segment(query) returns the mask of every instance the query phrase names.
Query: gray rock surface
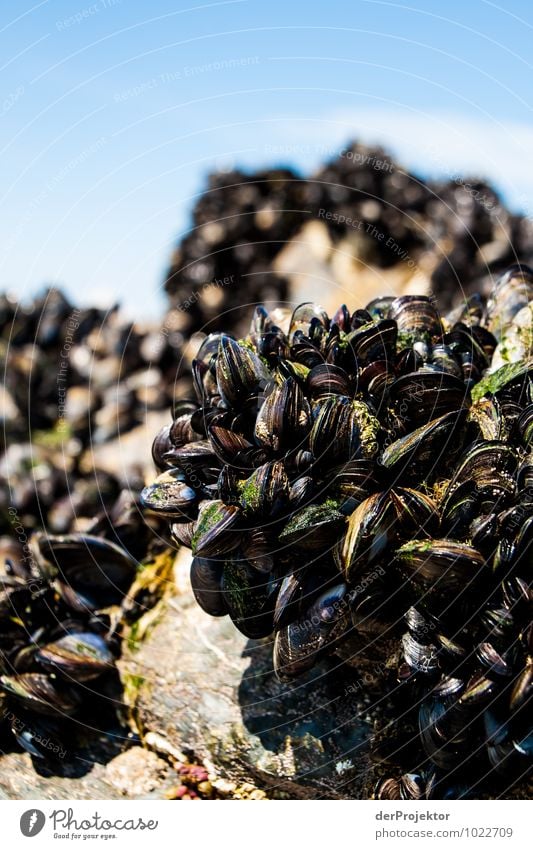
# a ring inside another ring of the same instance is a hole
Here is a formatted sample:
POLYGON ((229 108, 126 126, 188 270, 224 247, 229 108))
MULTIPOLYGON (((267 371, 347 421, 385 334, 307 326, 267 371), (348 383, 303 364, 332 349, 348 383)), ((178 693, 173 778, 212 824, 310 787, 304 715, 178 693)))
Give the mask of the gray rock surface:
POLYGON ((176 782, 176 774, 166 761, 139 746, 135 746, 130 749, 102 762, 95 761, 66 765, 62 775, 54 774, 35 763, 27 753, 13 752, 3 755, 0 761, 0 800, 11 799, 27 800, 34 799, 67 800, 100 799, 153 799, 164 798, 167 792, 176 782))
MULTIPOLYGON (((195 603, 182 572, 178 579, 181 590, 168 601, 164 614, 136 651, 126 655, 122 662, 122 672, 137 679, 136 710, 141 734, 156 733, 166 739, 171 747, 184 752, 194 751, 195 758, 204 761, 218 775, 231 781, 252 783, 269 794, 299 798, 365 798, 369 794, 373 778, 368 749, 368 739, 379 712, 367 715, 357 673, 333 658, 322 661, 308 676, 292 686, 280 684, 273 674, 269 641, 249 641, 237 631, 229 618, 214 619, 206 615, 195 603)), ((179 570, 187 568, 186 558, 179 570)))

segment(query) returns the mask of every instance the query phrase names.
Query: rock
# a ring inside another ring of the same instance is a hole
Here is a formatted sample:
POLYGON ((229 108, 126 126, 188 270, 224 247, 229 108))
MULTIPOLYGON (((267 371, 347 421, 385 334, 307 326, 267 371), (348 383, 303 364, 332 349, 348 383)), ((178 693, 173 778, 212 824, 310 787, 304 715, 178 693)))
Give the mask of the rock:
POLYGON ((0 799, 48 799, 57 800, 165 798, 177 780, 175 772, 162 760, 139 746, 135 746, 115 756, 107 764, 103 762, 112 755, 106 751, 105 746, 93 748, 90 754, 90 760, 79 757, 70 764, 65 763, 61 773, 48 771, 46 767, 31 759, 28 753, 11 752, 3 755, 0 776, 0 799))
MULTIPOLYGON (((249 783, 271 795, 287 798, 340 798, 369 797, 372 775, 367 742, 375 721, 379 721, 379 709, 367 716, 357 673, 333 657, 317 665, 308 676, 292 686, 280 684, 273 674, 269 641, 250 641, 240 634, 228 618, 213 619, 198 608, 188 588, 168 599, 166 611, 135 653, 127 651, 121 663, 122 674, 136 681, 135 712, 142 735, 154 733, 167 739, 170 746, 204 762, 216 777, 237 785, 249 783)), ((189 565, 181 558, 180 574, 189 565)), ((183 586, 183 574, 178 575, 178 586, 183 586)))
POLYGON ((305 225, 295 237, 282 248, 273 264, 277 273, 290 281, 290 300, 294 307, 305 300, 320 303, 331 316, 341 303, 348 303, 353 307, 363 307, 374 298, 386 294, 397 296, 412 293, 424 293, 430 290, 430 275, 433 269, 432 258, 426 254, 415 261, 409 254, 388 268, 383 268, 373 262, 373 258, 365 253, 371 241, 364 231, 356 229, 340 241, 334 244, 325 224, 320 221, 312 221, 305 225))
POLYGON ((106 778, 117 790, 125 796, 130 796, 138 797, 143 796, 157 789, 160 785, 162 780, 169 771, 167 763, 160 758, 153 752, 138 747, 134 747, 122 753, 113 759, 105 768, 106 778))
POLYGON ((119 434, 116 439, 99 445, 93 444, 82 459, 82 469, 88 473, 93 466, 121 478, 128 477, 133 469, 140 468, 147 482, 154 478, 153 463, 151 457, 151 445, 155 434, 165 425, 169 423, 169 413, 165 411, 148 411, 142 424, 127 432, 119 434))

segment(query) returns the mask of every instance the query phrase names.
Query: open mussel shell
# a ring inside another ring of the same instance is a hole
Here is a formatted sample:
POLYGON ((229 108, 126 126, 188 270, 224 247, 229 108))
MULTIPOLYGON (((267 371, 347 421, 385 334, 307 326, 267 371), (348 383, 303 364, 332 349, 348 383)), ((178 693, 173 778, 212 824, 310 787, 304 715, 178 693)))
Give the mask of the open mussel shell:
POLYGON ((211 557, 223 554, 236 547, 240 544, 240 534, 236 528, 241 516, 241 511, 236 505, 228 505, 219 500, 205 501, 200 504, 200 508, 191 541, 191 547, 194 554, 203 557, 211 557))
POLYGON ((347 588, 344 582, 331 587, 321 594, 307 609, 300 618, 279 629, 276 634, 273 653, 274 671, 281 682, 289 681, 312 668, 319 656, 334 649, 339 638, 345 634, 350 625, 349 608, 346 599, 347 588))
POLYGON ((91 632, 69 634, 52 643, 47 644, 38 650, 36 656, 39 663, 45 667, 62 674, 66 678, 82 682, 94 679, 114 669, 114 657, 105 640, 99 635, 91 632))
POLYGON ((137 562, 123 548, 105 539, 88 535, 52 536, 39 533, 33 535, 31 545, 39 567, 45 576, 53 580, 53 584, 67 605, 80 612, 100 609, 121 602, 136 574, 137 562))
POLYGON ((227 607, 222 589, 223 561, 210 558, 194 557, 191 564, 190 578, 192 590, 196 600, 202 610, 212 616, 217 617, 224 616, 229 612, 227 607))
POLYGON ((26 673, 12 676, 5 675, 0 677, 0 689, 24 708, 29 711, 53 716, 58 714, 69 715, 73 714, 80 706, 80 699, 74 691, 62 685, 51 676, 39 673, 26 673))

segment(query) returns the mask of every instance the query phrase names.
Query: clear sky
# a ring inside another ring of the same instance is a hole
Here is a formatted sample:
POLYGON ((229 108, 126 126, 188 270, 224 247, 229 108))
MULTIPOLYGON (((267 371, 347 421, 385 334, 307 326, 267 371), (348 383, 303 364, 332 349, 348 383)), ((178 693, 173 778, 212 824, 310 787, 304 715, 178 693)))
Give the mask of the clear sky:
POLYGON ((512 207, 533 215, 533 10, 530 0, 461 0, 413 0, 406 4, 384 0, 352 0, 339 2, 232 0, 206 3, 193 0, 69 0, 7 0, 0 5, 0 287, 27 297, 49 282, 59 284, 79 302, 120 300, 134 315, 156 315, 162 308, 161 284, 172 245, 188 225, 190 209, 209 169, 236 165, 293 164, 305 170, 315 166, 351 137, 385 143, 405 164, 423 174, 455 174, 459 170, 492 178, 512 207))

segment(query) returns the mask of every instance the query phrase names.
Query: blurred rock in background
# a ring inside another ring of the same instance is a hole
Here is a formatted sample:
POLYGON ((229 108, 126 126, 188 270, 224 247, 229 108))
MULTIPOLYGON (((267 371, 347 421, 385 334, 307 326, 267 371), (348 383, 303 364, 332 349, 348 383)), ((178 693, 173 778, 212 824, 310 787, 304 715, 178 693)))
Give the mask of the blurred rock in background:
POLYGON ((228 324, 227 310, 241 310, 246 303, 287 299, 292 305, 304 300, 319 301, 331 312, 343 301, 359 307, 377 295, 434 291, 443 307, 478 287, 488 288, 488 279, 518 258, 529 263, 533 256, 533 224, 529 219, 508 212, 494 189, 478 178, 453 178, 443 181, 426 181, 408 172, 382 149, 353 143, 312 175, 304 177, 289 169, 249 172, 214 173, 193 211, 191 230, 175 249, 165 285, 173 310, 171 314, 184 331, 198 324, 214 329, 228 324), (214 284, 204 289, 206 280, 214 284))

